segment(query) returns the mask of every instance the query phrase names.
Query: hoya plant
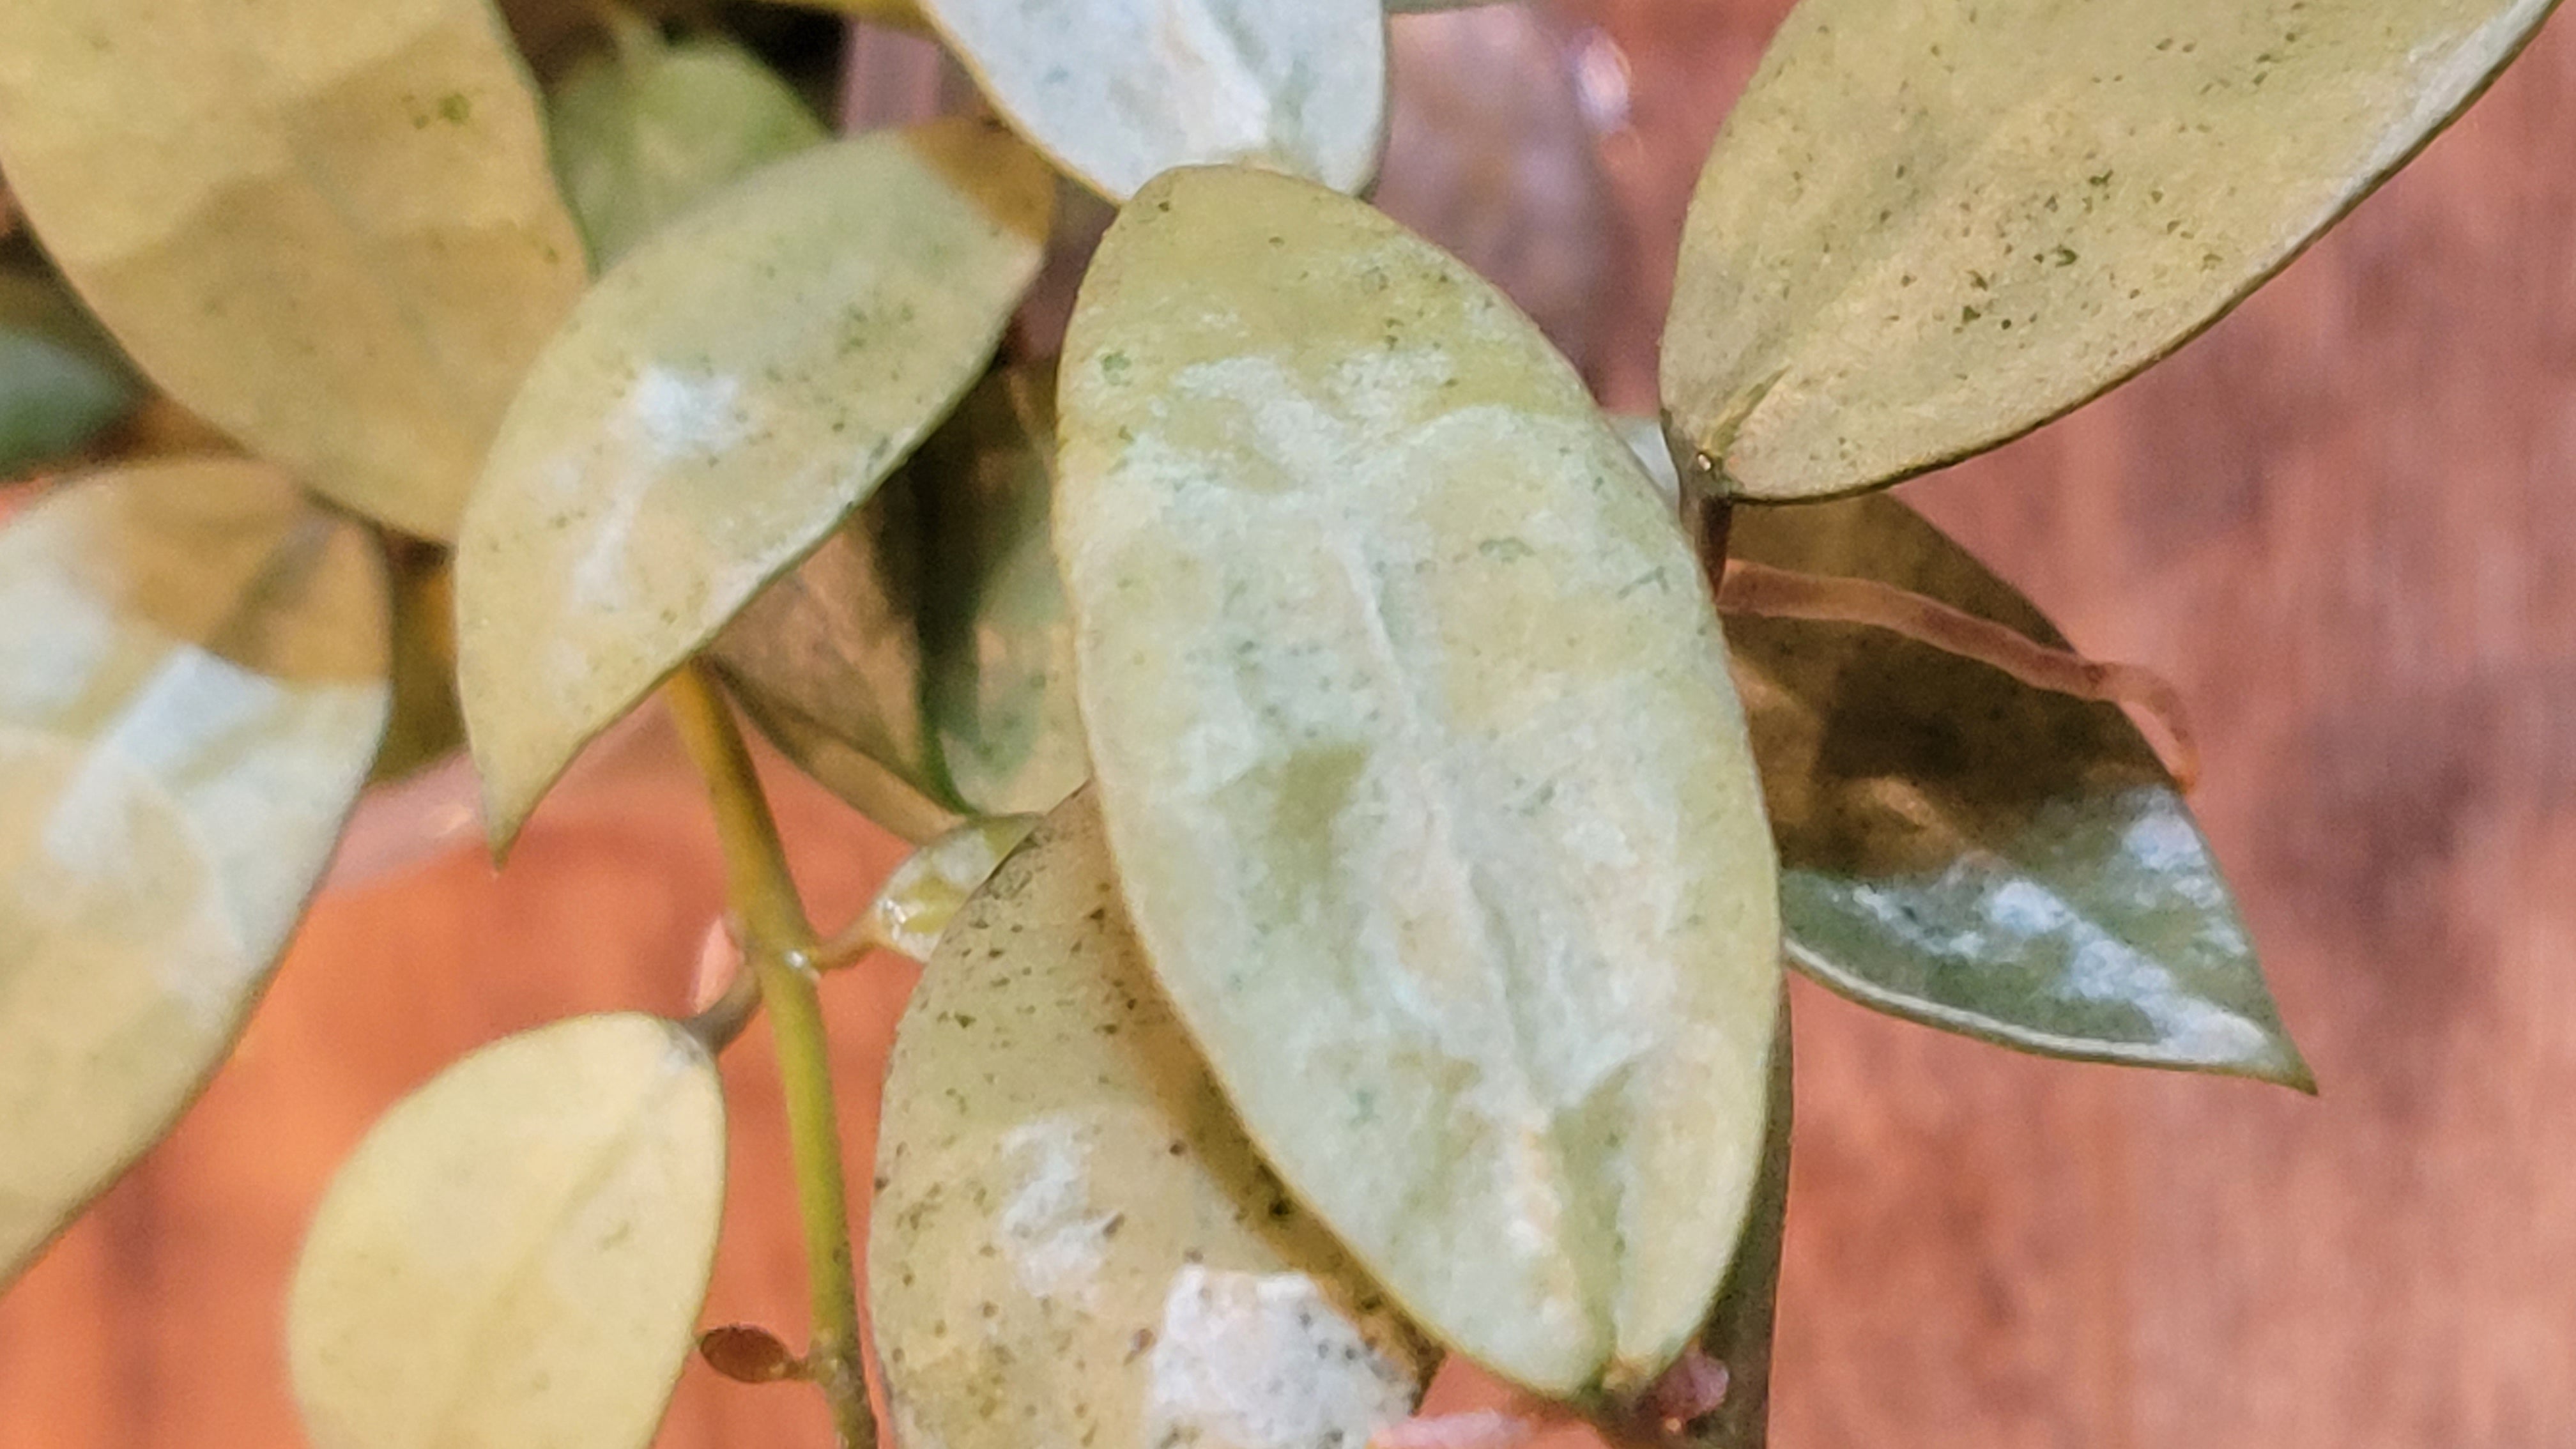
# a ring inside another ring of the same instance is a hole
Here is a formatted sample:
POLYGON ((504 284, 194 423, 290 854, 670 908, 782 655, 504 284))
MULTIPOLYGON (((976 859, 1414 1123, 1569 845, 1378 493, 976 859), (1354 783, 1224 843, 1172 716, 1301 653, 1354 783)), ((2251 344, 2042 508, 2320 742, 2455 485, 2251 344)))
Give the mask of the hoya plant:
POLYGON ((836 137, 801 90, 726 33, 746 7, 556 13, 526 51, 485 0, 11 0, 0 8, 0 474, 22 480, 0 542, 0 1273, 14 1274, 163 1133, 224 1059, 367 787, 466 747, 498 858, 584 746, 637 710, 667 711, 702 774, 729 868, 728 944, 699 1014, 569 1019, 474 1051, 384 1115, 318 1204, 285 1302, 293 1388, 316 1446, 644 1445, 688 1360, 823 1396, 841 1445, 1313 1449, 1476 1443, 1567 1416, 1621 1444, 1760 1445, 1792 1115, 1784 965, 1876 1009, 2027 1052, 2312 1087, 2185 799, 2192 741, 2161 681, 2075 652, 2019 594, 1881 489, 2033 429, 2155 362, 2258 286, 2466 106, 2547 14, 2544 0, 1803 0, 1709 152, 1678 252, 1655 417, 1616 417, 1497 286, 1369 204, 1388 100, 1390 0, 844 0, 853 21, 933 35, 981 93, 957 115, 836 137), (724 1201, 726 1103, 714 1062, 757 1013, 773 1028, 812 1288, 805 1339, 698 1321, 724 1201), (857 922, 813 920, 791 882, 741 722, 917 852, 857 922), (928 962, 891 1058, 876 1162, 845 1162, 828 1046, 830 977, 886 949, 928 962), (1510 1417, 1415 1420, 1427 1377, 1454 1354, 1519 1391, 1510 1417), (1049 269, 1082 274, 1061 340, 1030 298, 1049 269), (845 1205, 854 1172, 878 1188, 862 1240, 845 1205))

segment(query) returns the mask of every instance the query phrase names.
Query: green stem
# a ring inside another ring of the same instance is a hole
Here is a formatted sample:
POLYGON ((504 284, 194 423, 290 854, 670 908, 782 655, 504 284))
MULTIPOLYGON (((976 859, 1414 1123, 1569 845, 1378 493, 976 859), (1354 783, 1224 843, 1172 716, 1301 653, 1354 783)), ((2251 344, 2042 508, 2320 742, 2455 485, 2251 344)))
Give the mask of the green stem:
POLYGON ((776 1043, 807 1255, 812 1305, 811 1373, 830 1405, 840 1449, 872 1449, 876 1438, 862 1366, 853 1256, 828 1047, 814 967, 819 944, 789 874, 774 820, 729 707, 709 678, 693 664, 673 677, 666 694, 679 731, 707 784, 715 811, 726 864, 729 899, 776 1043))

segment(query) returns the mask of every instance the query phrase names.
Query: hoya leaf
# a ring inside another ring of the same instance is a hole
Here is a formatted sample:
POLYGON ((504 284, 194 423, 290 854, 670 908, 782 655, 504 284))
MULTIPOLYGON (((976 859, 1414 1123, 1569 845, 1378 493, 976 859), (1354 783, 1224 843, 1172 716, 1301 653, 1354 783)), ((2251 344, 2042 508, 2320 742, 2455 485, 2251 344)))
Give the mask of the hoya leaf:
POLYGON ((1073 629, 1050 539, 1055 465, 1054 370, 1050 368, 1016 368, 995 376, 924 449, 917 463, 927 556, 942 562, 924 573, 918 616, 923 663, 922 708, 944 771, 957 798, 982 813, 1041 813, 1061 802, 1090 776, 1076 696, 1073 629))
POLYGON ((272 0, 253 19, 219 0, 13 0, 0 7, 0 163, 22 208, 67 276, 145 371, 181 403, 352 508, 418 535, 447 538, 518 378, 582 289, 582 249, 550 179, 535 98, 489 0, 272 0))
POLYGON ((1077 307, 1063 367, 1057 545, 1078 630, 1078 686, 1120 880, 1155 968, 1263 1150, 1294 1189, 1424 1326, 1508 1377, 1553 1396, 1638 1390, 1681 1350, 1717 1290, 1756 1172, 1778 973, 1775 867, 1722 639, 1684 540, 1574 372, 1490 285, 1364 205, 1272 172, 1206 167, 1173 173, 1142 192, 1105 239, 1077 307))
POLYGON ((887 828, 910 837, 917 822, 928 822, 931 835, 946 829, 959 804, 947 788, 919 702, 923 674, 916 614, 923 574, 948 562, 924 547, 915 476, 900 471, 796 567, 764 587, 711 643, 708 653, 756 721, 801 767, 887 828))
MULTIPOLYGON (((2215 860, 2158 756, 2118 708, 2035 689, 1985 665, 1871 627, 1737 616, 1729 624, 1780 854, 1782 907, 1791 961, 1837 991, 1898 1016, 2046 1055, 2239 1074, 2306 1088, 2311 1078, 2283 1029, 2215 860)), ((1901 503, 1876 497, 1794 509, 1737 509, 1730 544, 1736 556, 1803 572, 1880 580, 1997 621, 2051 646, 2065 643, 2032 605, 1901 503)))
POLYGON ((819 9, 838 11, 860 21, 906 31, 925 32, 929 27, 916 0, 791 0, 819 9))
POLYGON ((1263 1164, 1156 986, 1128 923, 1089 793, 1063 804, 957 917, 901 1022, 888 1076, 868 1255, 871 1306, 897 1443, 975 1449, 1087 1443, 1098 1449, 1297 1449, 1360 1444, 1410 1413, 1431 1367, 1425 1348, 1263 1164))
POLYGON ((1664 407, 1698 457, 1702 485, 1762 500, 1810 499, 1884 484, 1995 445, 2078 405, 2178 346, 2268 278, 2454 117, 2530 37, 2552 0, 2200 0, 2109 6, 2078 0, 1806 0, 1790 15, 1707 160, 1687 222, 1662 360, 1664 407))
POLYGON ((1507 2, 1507 0, 1384 0, 1384 8, 1390 14, 1424 13, 1466 8, 1507 2))
POLYGON ((1089 775, 1073 688, 1072 630, 1049 540, 1053 457, 1052 368, 1022 367, 997 372, 976 389, 897 477, 799 567, 764 590, 717 640, 711 652, 758 723, 810 773, 887 827, 919 839, 908 823, 955 808, 979 814, 1040 813, 1061 801, 1089 775))
POLYGON ((894 869, 866 912, 861 927, 870 943, 926 962, 962 906, 1034 827, 1037 817, 1016 815, 970 820, 920 849, 894 869))
POLYGON ((704 1047, 680 1026, 651 1016, 624 1014, 574 1018, 503 1040, 462 1058, 381 1117, 333 1179, 305 1240, 288 1299, 287 1350, 295 1397, 315 1449, 433 1449, 454 1445, 569 1445, 644 1449, 695 1343, 694 1324, 711 1270, 723 1192, 725 1125, 717 1068, 704 1047))
POLYGON ((761 165, 824 141, 829 134, 792 87, 734 41, 714 33, 666 43, 657 25, 620 13, 613 22, 614 49, 583 58, 557 83, 548 99, 549 139, 556 174, 587 242, 594 266, 605 270, 657 228, 707 193, 761 165))
POLYGON ((136 378, 116 347, 42 267, 13 265, 0 258, 0 480, 77 452, 132 409, 139 399, 136 378))
POLYGON ((1074 177, 1111 200, 1125 200, 1158 173, 1177 165, 1242 160, 1271 165, 1349 192, 1363 187, 1373 173, 1383 137, 1386 99, 1385 17, 1379 0, 921 0, 927 17, 1005 117, 1074 177))
POLYGON ((508 415, 466 519, 457 559, 461 693, 495 844, 504 845, 575 751, 708 641, 766 583, 824 540, 973 384, 1039 263, 1054 195, 1044 164, 995 127, 962 118, 854 138, 779 161, 660 231, 602 279, 537 363, 508 415))
POLYGON ((163 1134, 226 1054, 322 873, 377 748, 387 709, 387 607, 380 555, 362 527, 317 510, 285 476, 262 464, 224 459, 134 467, 71 484, 43 497, 0 530, 0 1040, 0 1282, 14 1275, 55 1230, 163 1134))

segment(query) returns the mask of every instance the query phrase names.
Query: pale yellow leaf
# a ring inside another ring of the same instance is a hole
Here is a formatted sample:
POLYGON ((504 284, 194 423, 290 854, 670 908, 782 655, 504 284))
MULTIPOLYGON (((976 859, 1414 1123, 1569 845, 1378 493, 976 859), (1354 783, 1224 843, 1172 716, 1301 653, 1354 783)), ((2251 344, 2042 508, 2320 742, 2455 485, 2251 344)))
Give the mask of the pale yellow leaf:
POLYGON ((1688 220, 1662 361, 1664 407, 1698 457, 1699 485, 1764 500, 1812 499, 1894 481, 2004 441, 2081 403, 2170 351, 2251 291, 2415 151, 2476 94, 2553 7, 2550 0, 2186 0, 2110 5, 2074 0, 1804 0, 1787 20, 1707 161, 1688 220))
POLYGON ((1262 1164, 1154 983, 1127 922, 1088 791, 1059 807, 954 922, 903 1019, 888 1077, 869 1250, 871 1309, 891 1402, 893 1440, 916 1449, 1022 1449, 1042 1445, 1109 1449, 1305 1449, 1336 1444, 1352 1449, 1410 1412, 1431 1366, 1420 1342, 1262 1164))
POLYGON ((651 1439, 670 1390, 693 1347, 695 1321, 711 1268, 724 1186, 724 1111, 715 1065, 702 1045, 677 1025, 651 1016, 624 1014, 572 1019, 500 1041, 458 1061, 382 1117, 336 1175, 307 1234, 288 1301, 287 1348, 296 1399, 315 1449, 639 1449, 651 1439))
POLYGON ((0 167, 50 254, 139 364, 177 400, 346 505, 421 536, 448 537, 507 401, 528 363, 580 293, 582 247, 553 187, 533 94, 488 0, 272 0, 251 10, 217 0, 10 0, 0 6, 0 167))
POLYGON ((1080 695, 1120 881, 1157 971, 1273 1165, 1425 1326, 1508 1376, 1554 1395, 1638 1389, 1682 1348, 1724 1273, 1757 1162, 1778 969, 1775 867, 1723 641, 1684 538, 1575 373, 1488 284, 1367 207, 1306 183, 1246 168, 1176 171, 1138 195, 1104 242, 1077 308, 1063 366, 1057 546, 1077 626, 1080 695))
POLYGON ((926 15, 1005 117, 1074 176, 1111 200, 1125 199, 1161 171, 1182 164, 1252 159, 1348 191, 1361 189, 1374 172, 1385 125, 1385 16, 1376 0, 922 0, 926 15))
POLYGON ((457 560, 461 694, 494 842, 504 845, 580 745, 623 714, 854 510, 974 383, 1040 261, 1054 192, 1044 164, 998 128, 970 118, 844 140, 775 163, 660 231, 603 278, 537 364, 511 410, 467 516, 457 560))
POLYGON ((322 872, 374 755, 387 713, 387 601, 381 559, 361 527, 317 510, 284 475, 262 464, 226 459, 137 467, 69 484, 0 529, 0 1043, 0 1282, 165 1131, 226 1054, 322 872))

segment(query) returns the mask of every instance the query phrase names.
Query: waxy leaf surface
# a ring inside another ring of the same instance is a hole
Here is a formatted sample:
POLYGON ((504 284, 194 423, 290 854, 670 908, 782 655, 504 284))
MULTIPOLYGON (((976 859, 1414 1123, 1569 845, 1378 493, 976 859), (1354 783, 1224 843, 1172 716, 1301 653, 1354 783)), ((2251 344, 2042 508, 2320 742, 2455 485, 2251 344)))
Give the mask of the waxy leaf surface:
POLYGON ((132 408, 138 399, 137 379, 114 345, 41 267, 15 265, 0 253, 0 481, 76 452, 132 408))
POLYGON ((869 1249, 870 1301, 897 1443, 946 1449, 1132 1449, 1299 1449, 1360 1444, 1410 1413, 1430 1370, 1428 1351, 1263 1164, 1158 989, 1129 925, 1089 793, 1065 803, 965 908, 941 943, 902 1022, 888 1076, 869 1249))
POLYGON ((725 1122, 716 1065, 696 1038, 661 1018, 627 1014, 576 1018, 506 1039, 461 1059, 381 1117, 333 1179, 306 1238, 288 1300, 287 1349, 295 1396, 314 1449, 437 1449, 553 1445, 640 1449, 651 1440, 671 1388, 695 1345, 694 1323, 711 1269, 723 1192, 725 1122))
POLYGON ((1883 484, 1989 447, 2076 406, 2179 345, 2267 278, 2444 125, 2524 43, 2553 0, 2196 0, 2115 6, 2075 0, 1805 0, 1787 19, 1708 159, 1688 218, 1662 362, 1665 409, 1701 459, 1697 485, 1766 500, 1815 498, 1883 484))
MULTIPOLYGON (((2048 1055, 2240 1074, 2305 1087, 2310 1078, 2282 1027, 2219 869, 2159 757, 2118 708, 2032 688, 1991 667, 1867 626, 1734 616, 1728 619, 1780 854, 1782 907, 1790 960, 1836 990, 1899 1016, 2048 1055)), ((1730 540, 1735 556, 1808 573, 1871 579, 1930 596, 2054 646, 2065 643, 2031 604, 1899 502, 1877 497, 1797 508, 1736 510, 1730 540)))
POLYGON ((1072 628, 1049 538, 1053 481, 1053 371, 1012 368, 989 377, 870 503, 802 564, 762 592, 718 639, 711 652, 755 720, 811 774, 887 827, 917 840, 939 812, 1042 813, 1069 795, 1089 774, 1075 694, 1072 628))
POLYGON ((1272 172, 1209 167, 1173 173, 1138 195, 1104 242, 1075 313, 1063 367, 1057 545, 1076 619, 1082 704, 1120 880, 1155 968, 1263 1150, 1290 1184, 1425 1327, 1507 1376, 1554 1395, 1638 1389, 1684 1347, 1723 1275, 1757 1165, 1779 950, 1773 858, 1722 637, 1681 534, 1573 371, 1488 284, 1362 204, 1272 172))
POLYGON ((742 46, 715 34, 666 43, 655 25, 627 15, 616 23, 613 49, 578 62, 553 89, 548 101, 549 141, 555 169, 596 268, 605 270, 661 225, 706 194, 763 164, 823 142, 829 134, 791 87, 742 46))
POLYGON ((379 554, 362 527, 317 510, 289 480, 266 465, 228 459, 131 468, 62 486, 0 528, 0 1044, 0 1282, 164 1132, 228 1051, 325 866, 374 755, 386 716, 387 601, 379 554))
POLYGON ((961 118, 843 141, 777 162, 662 230, 603 278, 538 362, 510 412, 467 516, 457 562, 462 699, 496 844, 506 842, 573 753, 709 640, 765 584, 810 551, 883 480, 975 381, 1041 258, 1054 184, 1039 159, 991 125, 961 118))
POLYGON ((1111 200, 1124 200, 1157 174, 1176 165, 1245 160, 1273 166, 1354 192, 1371 178, 1383 136, 1386 84, 1385 17, 1378 0, 922 0, 925 13, 1005 117, 1074 176, 1111 200))
POLYGON ((448 538, 519 376, 581 292, 582 248, 550 178, 535 98, 489 0, 272 0, 252 14, 217 0, 13 0, 0 7, 0 168, 51 255, 141 367, 178 401, 344 504, 415 534, 448 538))

